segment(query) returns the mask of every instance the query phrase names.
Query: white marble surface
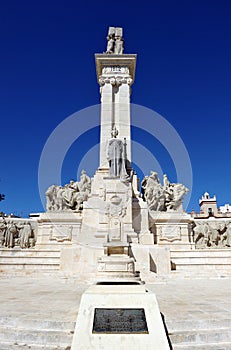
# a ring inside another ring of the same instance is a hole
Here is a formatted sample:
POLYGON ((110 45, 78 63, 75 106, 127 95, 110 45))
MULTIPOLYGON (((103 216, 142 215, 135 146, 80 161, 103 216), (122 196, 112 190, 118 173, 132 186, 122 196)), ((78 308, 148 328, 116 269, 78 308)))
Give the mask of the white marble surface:
POLYGON ((142 285, 96 285, 91 287, 84 293, 82 297, 74 335, 71 350, 105 349, 118 350, 138 350, 142 349, 165 350, 169 349, 168 343, 161 316, 157 301, 154 293, 149 291, 142 285), (94 313, 95 308, 144 308, 148 330, 148 334, 114 334, 92 333, 94 313))

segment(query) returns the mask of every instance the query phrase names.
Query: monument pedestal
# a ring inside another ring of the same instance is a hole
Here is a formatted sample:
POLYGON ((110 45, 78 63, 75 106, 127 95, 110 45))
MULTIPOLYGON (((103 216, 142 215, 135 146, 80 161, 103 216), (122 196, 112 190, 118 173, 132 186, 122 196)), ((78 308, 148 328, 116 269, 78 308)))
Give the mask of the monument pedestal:
POLYGON ((193 249, 195 245, 192 238, 191 219, 190 215, 183 212, 170 211, 168 212, 150 212, 150 226, 152 226, 152 230, 154 233, 155 241, 159 246, 163 246, 175 249, 183 250, 188 249, 188 250, 193 249))
POLYGON ((86 350, 90 349, 113 350, 138 350, 142 349, 165 350, 170 349, 155 294, 146 289, 144 285, 119 285, 95 285, 90 287, 82 296, 72 344, 71 350, 86 350))
POLYGON ((111 283, 117 282, 117 283, 121 282, 126 283, 140 283, 141 281, 139 276, 139 272, 135 272, 135 267, 134 258, 129 256, 129 244, 120 242, 111 242, 104 245, 104 255, 98 259, 98 270, 97 277, 98 281, 103 282, 111 283))
POLYGON ((41 249, 51 249, 55 247, 62 246, 66 246, 71 245, 78 242, 78 237, 80 232, 82 219, 82 215, 79 213, 70 210, 68 211, 55 211, 51 212, 41 213, 40 214, 37 220, 38 222, 38 232, 37 237, 36 248, 41 249))
POLYGON ((132 183, 128 181, 124 182, 118 177, 108 177, 108 171, 106 176, 106 171, 98 170, 93 178, 91 194, 87 201, 83 205, 83 210, 81 231, 79 237, 80 244, 88 242, 96 246, 101 246, 108 241, 108 235, 113 238, 113 237, 118 240, 127 241, 127 236, 130 242, 138 243, 138 238, 137 234, 134 230, 133 225, 132 203, 133 195, 132 183))
POLYGON ((131 246, 132 254, 136 262, 136 269, 140 271, 140 275, 142 280, 149 281, 153 281, 153 278, 160 276, 168 276, 171 272, 171 257, 170 248, 165 246, 152 245, 148 245, 132 244, 131 246))

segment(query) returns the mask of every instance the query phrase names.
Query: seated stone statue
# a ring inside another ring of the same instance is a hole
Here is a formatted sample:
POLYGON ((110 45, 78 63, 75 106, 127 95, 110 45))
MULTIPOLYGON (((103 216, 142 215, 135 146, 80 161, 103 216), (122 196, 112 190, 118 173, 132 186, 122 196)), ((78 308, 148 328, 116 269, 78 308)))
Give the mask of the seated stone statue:
POLYGON ((75 182, 72 180, 71 179, 70 183, 65 185, 61 196, 63 199, 63 210, 66 206, 66 208, 72 208, 74 209, 76 203, 77 193, 79 192, 78 183, 79 182, 75 182))
POLYGON ((80 211, 82 208, 83 201, 86 201, 91 191, 91 179, 87 176, 85 171, 83 170, 80 178, 80 182, 76 182, 72 180, 67 184, 63 187, 54 185, 50 186, 46 192, 47 203, 46 204, 46 209, 49 211, 54 211, 71 210, 80 211))
POLYGON ((144 198, 148 205, 149 210, 158 211, 182 211, 182 202, 183 196, 189 191, 184 185, 177 183, 170 183, 168 179, 166 173, 163 177, 163 187, 160 183, 158 176, 156 172, 151 171, 151 175, 145 177, 141 184, 144 198))
POLYGON ((155 172, 151 171, 151 175, 148 177, 147 175, 143 180, 141 185, 143 190, 144 196, 150 210, 158 211, 162 211, 164 208, 165 197, 164 194, 164 190, 160 183, 158 176, 159 175, 155 172))
POLYGON ((169 191, 168 195, 166 195, 166 201, 165 205, 168 211, 169 210, 177 210, 181 208, 183 196, 189 191, 184 185, 180 184, 171 184, 170 183, 168 192, 169 191))

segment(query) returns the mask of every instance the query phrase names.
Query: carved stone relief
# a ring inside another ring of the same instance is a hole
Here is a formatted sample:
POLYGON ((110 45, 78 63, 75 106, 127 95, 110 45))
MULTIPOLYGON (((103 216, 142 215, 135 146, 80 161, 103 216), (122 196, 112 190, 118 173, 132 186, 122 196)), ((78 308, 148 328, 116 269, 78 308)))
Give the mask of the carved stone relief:
POLYGON ((231 222, 227 221, 196 221, 193 229, 195 246, 199 249, 214 248, 222 248, 231 247, 231 222))
POLYGON ((176 240, 180 240, 181 238, 181 228, 180 226, 172 225, 167 225, 165 226, 159 227, 158 234, 159 232, 159 239, 161 240, 165 240, 171 242, 175 241, 176 240))
POLYGON ((0 222, 0 240, 1 246, 9 248, 19 247, 23 249, 27 248, 31 248, 35 245, 37 237, 37 227, 35 223, 30 221, 22 220, 10 220, 3 218, 0 222))
POLYGON ((50 226, 49 237, 50 240, 54 240, 58 242, 71 241, 72 239, 72 234, 73 226, 65 225, 59 225, 58 227, 56 226, 50 226))
POLYGON ((121 197, 115 195, 111 197, 110 202, 107 203, 106 208, 106 215, 108 216, 109 230, 109 241, 122 241, 123 223, 122 219, 126 214, 126 207, 121 197))

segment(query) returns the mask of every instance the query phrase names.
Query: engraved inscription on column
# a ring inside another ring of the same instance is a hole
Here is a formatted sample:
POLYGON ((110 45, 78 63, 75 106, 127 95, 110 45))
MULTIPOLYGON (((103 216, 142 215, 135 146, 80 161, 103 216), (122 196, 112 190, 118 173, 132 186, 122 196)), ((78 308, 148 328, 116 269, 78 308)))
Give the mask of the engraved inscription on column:
POLYGON ((105 333, 109 334, 118 333, 129 334, 127 333, 145 334, 149 334, 144 310, 145 309, 127 309, 115 308, 111 309, 105 308, 95 308, 94 315, 93 328, 92 333, 105 333))

